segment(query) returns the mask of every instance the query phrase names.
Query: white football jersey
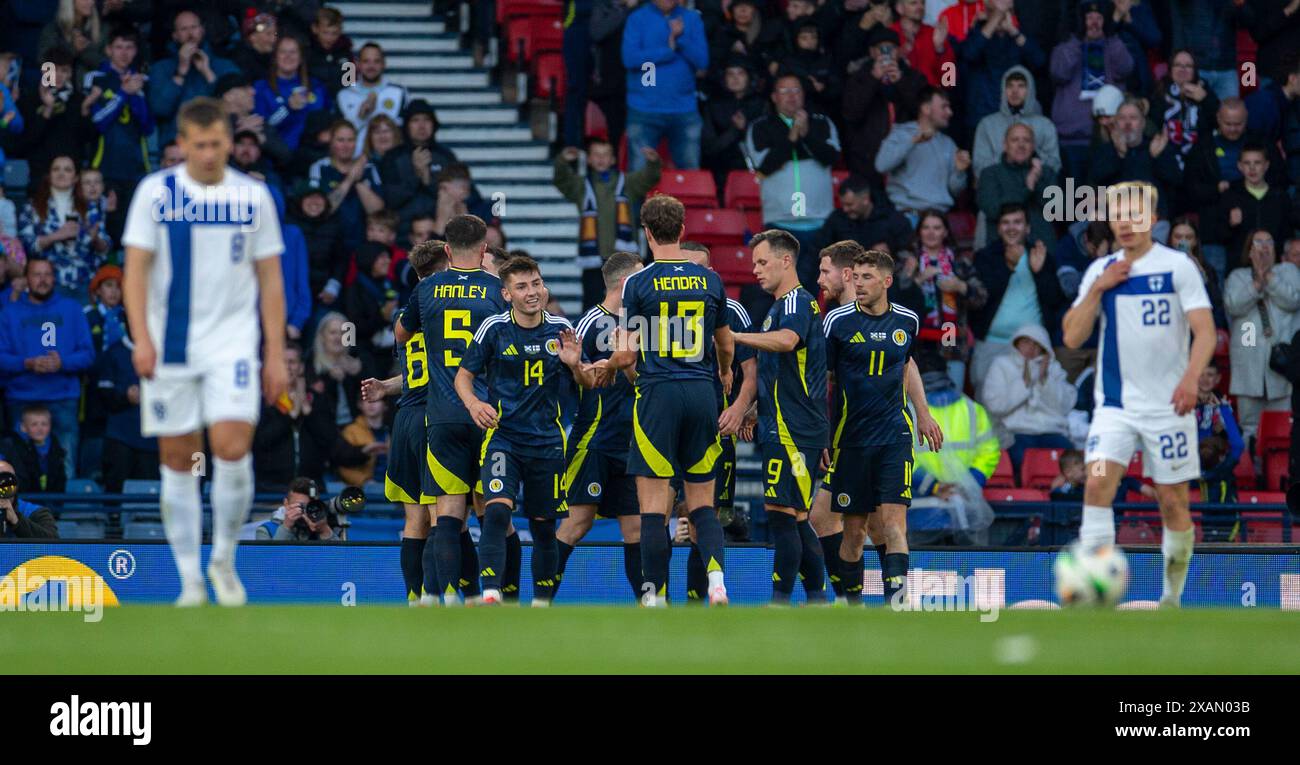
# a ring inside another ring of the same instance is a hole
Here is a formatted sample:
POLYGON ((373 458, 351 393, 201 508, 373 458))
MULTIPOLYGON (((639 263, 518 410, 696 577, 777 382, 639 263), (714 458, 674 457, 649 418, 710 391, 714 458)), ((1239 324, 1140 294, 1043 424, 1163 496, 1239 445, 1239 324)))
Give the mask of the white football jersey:
POLYGON ((183 164, 145 176, 132 198, 122 244, 154 252, 149 279, 147 318, 149 334, 157 352, 160 367, 206 368, 213 364, 257 355, 261 336, 257 278, 255 261, 280 255, 284 249, 275 203, 264 183, 227 166, 222 183, 207 187, 188 177, 183 164))
MULTIPOLYGON (((1211 307, 1199 269, 1186 253, 1155 243, 1147 253, 1132 264, 1128 279, 1104 294, 1101 303, 1101 328, 1095 390, 1095 407, 1118 407, 1130 412, 1160 414, 1173 413, 1172 396, 1187 368, 1190 348, 1190 330, 1186 315, 1189 311, 1211 307)), ((1075 303, 1079 306, 1106 266, 1124 257, 1122 252, 1093 260, 1084 274, 1075 303)))

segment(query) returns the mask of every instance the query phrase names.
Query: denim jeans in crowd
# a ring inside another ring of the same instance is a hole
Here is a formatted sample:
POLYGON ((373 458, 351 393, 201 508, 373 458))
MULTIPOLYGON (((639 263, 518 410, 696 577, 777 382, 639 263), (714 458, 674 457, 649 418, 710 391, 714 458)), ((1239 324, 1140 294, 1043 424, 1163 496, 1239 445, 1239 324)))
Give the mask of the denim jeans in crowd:
POLYGON ((1240 92, 1240 73, 1236 69, 1220 70, 1212 70, 1200 69, 1199 73, 1201 77, 1220 100, 1239 97, 1240 92))
POLYGON ((78 399, 71 399, 39 402, 27 401, 7 401, 7 418, 13 431, 21 432, 22 411, 26 406, 36 403, 44 404, 51 412, 52 432, 59 441, 61 446, 65 451, 65 470, 68 478, 77 477, 77 458, 79 442, 79 431, 78 416, 79 412, 78 399))
POLYGON ((643 147, 657 148, 661 140, 666 137, 669 143, 669 150, 675 167, 679 169, 699 169, 702 119, 697 110, 673 115, 645 112, 629 108, 626 127, 628 168, 632 173, 642 168, 647 163, 641 152, 643 147))

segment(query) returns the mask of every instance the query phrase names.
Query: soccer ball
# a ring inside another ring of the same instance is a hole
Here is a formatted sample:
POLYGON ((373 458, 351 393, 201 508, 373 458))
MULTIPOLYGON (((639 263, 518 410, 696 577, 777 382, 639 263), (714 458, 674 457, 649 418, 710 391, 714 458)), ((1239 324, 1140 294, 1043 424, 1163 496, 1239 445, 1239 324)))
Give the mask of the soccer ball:
POLYGON ((1062 606, 1098 606, 1113 607, 1123 598, 1128 580, 1128 569, 1126 557, 1118 547, 1108 544, 1092 547, 1087 546, 1080 542, 1076 542, 1068 548, 1058 553, 1054 565, 1055 586, 1058 600, 1062 606))

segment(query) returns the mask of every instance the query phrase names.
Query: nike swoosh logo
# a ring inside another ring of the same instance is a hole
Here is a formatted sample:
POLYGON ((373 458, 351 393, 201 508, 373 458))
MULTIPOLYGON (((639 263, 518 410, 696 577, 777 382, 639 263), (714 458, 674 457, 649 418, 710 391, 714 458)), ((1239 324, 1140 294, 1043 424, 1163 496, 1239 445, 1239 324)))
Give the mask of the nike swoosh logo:
POLYGON ((1183 462, 1185 463, 1172 464, 1171 469, 1175 471, 1179 470, 1186 466, 1189 463, 1183 462))

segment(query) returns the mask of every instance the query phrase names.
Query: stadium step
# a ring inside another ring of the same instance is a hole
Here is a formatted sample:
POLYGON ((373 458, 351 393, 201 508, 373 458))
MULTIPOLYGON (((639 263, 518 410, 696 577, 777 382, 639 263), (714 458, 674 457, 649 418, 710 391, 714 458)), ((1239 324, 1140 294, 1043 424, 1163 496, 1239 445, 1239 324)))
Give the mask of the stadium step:
POLYGON ((576 208, 570 204, 570 214, 566 217, 574 222, 554 223, 528 223, 517 221, 513 215, 503 222, 505 232, 513 244, 516 238, 521 239, 536 239, 559 240, 569 242, 576 253, 576 243, 574 239, 575 226, 577 219, 576 208))
POLYGON ((544 264, 548 286, 570 317, 577 317, 581 308, 581 274, 574 261, 578 218, 575 206, 565 201, 551 183, 552 169, 546 145, 538 141, 516 105, 505 102, 499 87, 492 84, 489 71, 476 67, 468 50, 460 45, 459 34, 434 15, 429 0, 372 2, 351 0, 332 4, 344 14, 344 31, 357 46, 372 40, 384 48, 390 80, 406 87, 411 97, 424 99, 433 106, 440 124, 437 140, 455 151, 459 160, 469 165, 474 182, 485 199, 496 201, 494 195, 504 194, 505 208, 498 213, 511 248, 526 249, 544 264))
POLYGON ((387 71, 393 73, 409 71, 426 72, 433 68, 440 71, 453 70, 468 70, 474 68, 474 62, 472 57, 468 55, 386 55, 385 60, 387 71))
POLYGON ((533 141, 532 131, 527 126, 494 127, 480 126, 478 127, 441 127, 438 133, 438 140, 442 143, 453 146, 468 143, 492 143, 515 144, 533 141))
POLYGON ((563 197, 555 187, 549 183, 529 184, 509 184, 498 182, 479 181, 478 186, 485 197, 494 198, 493 194, 499 192, 504 194, 504 199, 508 204, 514 201, 524 200, 529 201, 562 201, 563 197))
POLYGON ((354 50, 369 39, 379 42, 381 38, 418 37, 426 43, 444 42, 449 41, 453 44, 447 50, 459 50, 455 37, 450 35, 440 39, 428 39, 433 36, 447 35, 444 23, 440 21, 420 21, 404 20, 400 22, 389 20, 345 20, 349 34, 354 44, 354 50))
POLYGON ((394 54, 416 54, 439 53, 452 54, 461 52, 459 41, 455 36, 432 37, 424 35, 416 36, 402 36, 395 34, 383 34, 385 35, 364 36, 354 40, 354 50, 359 49, 362 43, 371 42, 379 44, 385 52, 390 68, 394 54))
POLYGON ((390 19, 394 18, 415 19, 428 23, 436 23, 439 27, 443 26, 441 22, 434 22, 431 17, 431 3, 427 2, 341 2, 332 4, 344 15, 345 25, 345 32, 351 35, 351 25, 360 19, 390 19))
POLYGON ((451 108, 444 106, 435 108, 440 125, 446 127, 453 126, 517 125, 519 116, 518 110, 512 107, 486 108, 451 108))
POLYGON ((393 81, 406 87, 410 90, 417 90, 421 88, 434 88, 459 89, 483 88, 490 85, 487 71, 477 70, 467 71, 445 71, 435 72, 421 71, 417 72, 407 71, 393 72, 390 76, 393 81))
POLYGON ((476 163, 491 163, 533 161, 546 161, 547 147, 543 145, 527 146, 474 146, 449 144, 460 160, 469 164, 472 169, 476 169, 476 163))
POLYGON ((503 182, 543 182, 550 183, 553 173, 551 165, 547 164, 528 164, 516 166, 494 165, 484 165, 481 170, 476 169, 474 174, 477 181, 484 182, 492 181, 503 182))

